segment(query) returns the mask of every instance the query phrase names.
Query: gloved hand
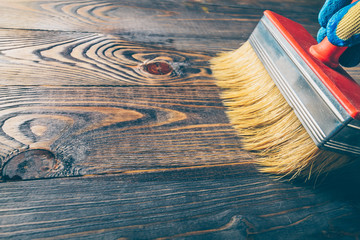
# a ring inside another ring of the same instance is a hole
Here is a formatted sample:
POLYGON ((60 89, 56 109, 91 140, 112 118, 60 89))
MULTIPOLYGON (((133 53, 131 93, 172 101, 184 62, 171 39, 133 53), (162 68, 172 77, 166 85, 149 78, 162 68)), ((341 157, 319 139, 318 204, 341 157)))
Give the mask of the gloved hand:
POLYGON ((326 0, 319 14, 319 22, 321 26, 317 36, 317 41, 321 42, 326 35, 333 45, 340 46, 345 46, 349 47, 342 55, 339 60, 340 64, 346 67, 353 67, 360 63, 360 2, 359 0, 351 4, 351 0, 326 0))

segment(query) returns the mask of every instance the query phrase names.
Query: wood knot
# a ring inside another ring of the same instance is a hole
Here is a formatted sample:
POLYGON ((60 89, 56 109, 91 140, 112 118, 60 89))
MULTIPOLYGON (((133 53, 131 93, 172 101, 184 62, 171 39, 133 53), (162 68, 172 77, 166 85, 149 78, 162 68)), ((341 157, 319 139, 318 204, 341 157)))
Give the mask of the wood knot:
POLYGON ((2 172, 2 176, 3 180, 7 181, 26 180, 44 178, 49 177, 49 175, 56 167, 56 161, 55 157, 53 153, 47 150, 39 149, 32 149, 17 154, 9 159, 4 166, 2 172))
POLYGON ((173 70, 169 63, 158 61, 160 62, 154 62, 148 63, 144 65, 145 71, 149 72, 150 74, 157 75, 165 75, 171 73, 173 70))

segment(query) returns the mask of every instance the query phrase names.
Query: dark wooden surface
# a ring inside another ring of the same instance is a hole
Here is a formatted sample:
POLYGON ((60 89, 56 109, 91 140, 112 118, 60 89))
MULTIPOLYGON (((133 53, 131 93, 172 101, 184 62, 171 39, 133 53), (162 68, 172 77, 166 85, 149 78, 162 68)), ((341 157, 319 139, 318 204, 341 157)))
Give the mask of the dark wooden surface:
MULTIPOLYGON (((138 1, 116 0, 73 1, 61 0, 1 0, 0 5, 0 197, 0 239, 360 239, 360 203, 358 166, 351 166, 318 181, 304 184, 277 180, 270 176, 259 173, 253 163, 253 156, 241 149, 241 142, 228 122, 207 61, 220 51, 235 49, 248 38, 265 9, 271 9, 301 23, 315 36, 318 26, 316 18, 323 1, 213 0, 142 0, 138 1)), ((355 79, 359 80, 360 67, 347 70, 355 79)))

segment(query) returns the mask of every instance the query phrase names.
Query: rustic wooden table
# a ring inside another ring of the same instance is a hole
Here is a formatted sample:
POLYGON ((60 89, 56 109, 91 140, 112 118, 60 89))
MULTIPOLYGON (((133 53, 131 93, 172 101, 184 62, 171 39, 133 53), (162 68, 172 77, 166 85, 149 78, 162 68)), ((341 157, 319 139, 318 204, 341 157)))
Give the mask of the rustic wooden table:
MULTIPOLYGON (((301 23, 314 35, 318 29, 317 14, 323 2, 319 0, 81 0, 0 0, 0 172, 0 239, 225 239, 360 239, 360 196, 358 192, 359 181, 356 167, 346 168, 320 182, 303 184, 278 181, 257 171, 251 154, 242 150, 241 142, 228 122, 207 61, 221 51, 235 49, 247 39, 262 15, 263 10, 270 9, 301 23)), ((360 68, 348 69, 355 79, 359 79, 360 68)))

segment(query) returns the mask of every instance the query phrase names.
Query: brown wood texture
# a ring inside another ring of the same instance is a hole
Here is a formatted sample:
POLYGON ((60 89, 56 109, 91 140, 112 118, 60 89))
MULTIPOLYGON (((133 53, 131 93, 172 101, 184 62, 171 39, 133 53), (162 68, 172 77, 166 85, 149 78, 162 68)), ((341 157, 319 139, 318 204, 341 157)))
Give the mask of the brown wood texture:
MULTIPOLYGON (((241 149, 241 141, 228 121, 210 70, 208 61, 219 51, 235 49, 248 38, 265 9, 271 9, 301 23, 315 36, 318 27, 316 16, 323 2, 304 0, 258 0, 254 1, 244 0, 138 0, 79 0, 2 0, 0 6, 0 239, 360 239, 360 197, 356 190, 360 182, 357 172, 358 166, 351 166, 314 183, 302 184, 285 182, 257 172, 252 154, 241 149)), ((360 67, 347 70, 358 81, 360 67)))
MULTIPOLYGON (((316 14, 322 4, 320 0, 314 1, 306 0, 294 2, 293 0, 281 1, 200 1, 194 0, 164 1, 158 0, 124 1, 105 0, 87 1, 55 0, 51 1, 31 0, 0 1, 0 27, 7 29, 43 30, 47 32, 51 30, 90 33, 113 34, 120 34, 122 39, 171 47, 181 50, 219 51, 219 49, 233 49, 238 47, 241 42, 246 41, 265 9, 269 9, 284 14, 290 18, 304 24, 311 33, 315 34, 318 27, 314 22, 316 22, 316 14)), ((80 35, 73 35, 74 39, 80 35)))
POLYGON ((269 9, 282 13, 286 12, 297 20, 301 19, 305 22, 310 22, 306 15, 314 17, 321 6, 321 1, 298 1, 296 5, 291 0, 283 1, 276 0, 272 1, 199 1, 193 0, 167 1, 155 0, 150 2, 146 0, 130 1, 99 0, 95 1, 86 0, 82 1, 58 0, 49 1, 39 0, 16 0, 12 1, 1 1, 0 6, 0 13, 2 17, 0 23, 4 28, 37 29, 46 30, 75 31, 87 32, 118 33, 122 34, 127 33, 147 35, 153 34, 171 36, 198 36, 202 38, 214 36, 229 37, 234 38, 234 30, 240 26, 235 22, 240 22, 244 29, 257 23, 259 14, 265 9, 269 9))
POLYGON ((7 239, 311 239, 357 239, 359 235, 359 215, 357 209, 339 197, 331 196, 327 191, 319 192, 305 187, 276 182, 263 175, 254 173, 252 168, 241 166, 221 167, 122 175, 81 178, 56 179, 18 182, 10 182, 2 185, 0 194, 1 198, 0 221, 1 225, 0 238, 7 239))
POLYGON ((117 85, 194 85, 208 85, 214 83, 207 62, 211 57, 204 52, 188 51, 180 51, 175 49, 163 48, 126 41, 114 35, 107 35, 95 33, 57 32, 35 31, 14 30, 0 30, 0 69, 2 73, 0 79, 0 85, 117 85), (164 62, 171 65, 172 70, 169 74, 155 75, 146 70, 146 65, 155 62, 164 62))
MULTIPOLYGON (((33 149, 47 149, 55 155, 56 169, 46 172, 46 177, 79 175, 99 173, 118 172, 133 170, 198 166, 212 164, 229 164, 245 161, 249 162, 250 156, 239 148, 240 143, 224 114, 224 109, 218 98, 219 93, 217 87, 146 87, 79 87, 75 88, 69 87, 56 88, 52 87, 7 87, 2 89, 4 97, 0 109, 2 131, 0 148, 3 165, 7 166, 7 161, 12 162, 13 157, 33 149)), ((15 164, 3 170, 3 176, 26 179, 35 177, 15 164)), ((26 162, 37 157, 29 153, 21 162, 26 162)), ((36 178, 44 177, 43 173, 36 178)))

